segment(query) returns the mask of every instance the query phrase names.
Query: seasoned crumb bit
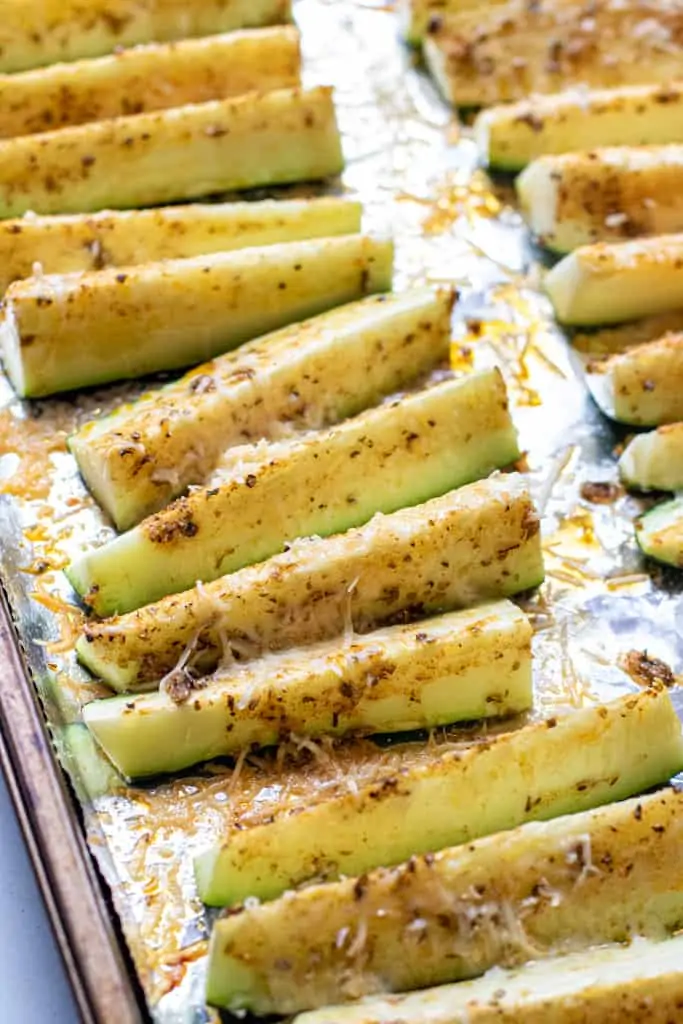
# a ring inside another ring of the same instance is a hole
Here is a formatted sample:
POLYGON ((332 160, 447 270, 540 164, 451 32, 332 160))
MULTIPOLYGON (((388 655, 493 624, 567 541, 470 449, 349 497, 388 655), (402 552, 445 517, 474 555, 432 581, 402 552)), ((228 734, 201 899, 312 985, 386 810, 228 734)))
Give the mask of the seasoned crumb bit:
POLYGON ((600 481, 594 482, 586 481, 581 485, 580 494, 583 499, 593 504, 613 504, 619 497, 621 493, 620 487, 616 484, 605 481, 600 481))
POLYGON ((645 651, 631 650, 619 658, 619 666, 627 673, 634 682, 643 687, 662 686, 670 687, 676 683, 676 677, 670 666, 662 660, 650 655, 645 651))

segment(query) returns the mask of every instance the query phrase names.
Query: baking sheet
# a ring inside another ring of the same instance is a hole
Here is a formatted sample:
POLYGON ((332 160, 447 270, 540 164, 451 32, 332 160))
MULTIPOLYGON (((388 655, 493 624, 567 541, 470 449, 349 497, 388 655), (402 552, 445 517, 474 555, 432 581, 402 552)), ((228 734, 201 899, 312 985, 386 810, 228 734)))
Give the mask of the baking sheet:
MULTIPOLYGON (((683 656, 681 575, 646 566, 635 546, 632 521, 643 505, 618 489, 614 453, 625 437, 598 413, 584 389, 580 364, 551 322, 549 306, 538 291, 543 269, 510 202, 509 182, 491 183, 477 167, 476 148, 397 36, 396 18, 389 4, 340 0, 299 0, 294 9, 303 34, 307 84, 334 83, 347 161, 342 187, 365 201, 368 229, 393 232, 397 242, 396 288, 427 282, 456 283, 462 291, 454 322, 453 366, 462 371, 496 362, 505 373, 535 495, 542 510, 548 580, 525 604, 535 623, 535 716, 615 697, 637 685, 619 666, 620 656, 632 649, 646 650, 678 670, 683 656), (610 483, 610 488, 585 487, 596 482, 610 483)), ((72 647, 82 618, 60 569, 85 545, 104 542, 113 532, 83 487, 64 441, 75 426, 133 396, 141 386, 116 386, 65 399, 18 404, 3 380, 0 419, 0 570, 60 757, 78 792, 90 847, 109 885, 153 1018, 160 1024, 195 1024, 212 1018, 202 1001, 209 918, 194 892, 191 858, 236 821, 343 788, 350 773, 356 780, 377 778, 406 761, 430 756, 443 744, 468 742, 468 732, 443 731, 415 742, 379 747, 367 740, 324 746, 317 750, 281 749, 278 757, 251 757, 235 771, 231 763, 215 763, 160 784, 127 788, 99 755, 80 720, 81 704, 106 692, 77 666, 72 647)), ((671 694, 683 714, 683 692, 674 687, 671 694)), ((270 194, 307 194, 301 187, 270 194)))

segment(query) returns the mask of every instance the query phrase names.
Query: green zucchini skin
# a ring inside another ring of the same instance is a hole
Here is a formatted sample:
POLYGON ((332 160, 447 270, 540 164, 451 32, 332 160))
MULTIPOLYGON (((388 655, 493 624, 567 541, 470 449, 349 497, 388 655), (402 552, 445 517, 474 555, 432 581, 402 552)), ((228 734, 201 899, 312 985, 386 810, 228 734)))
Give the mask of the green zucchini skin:
POLYGON ((509 596, 539 585, 544 573, 538 516, 524 480, 518 473, 491 477, 423 504, 387 515, 377 515, 364 526, 339 535, 295 543, 287 553, 120 617, 87 623, 77 645, 78 656, 91 671, 119 691, 140 689, 155 683, 174 668, 190 644, 194 646, 195 663, 207 672, 217 665, 224 644, 234 641, 242 651, 246 641, 254 651, 279 650, 341 635, 350 619, 360 633, 408 614, 413 618, 474 605, 483 601, 509 596))
POLYGON ((357 875, 381 865, 394 865, 410 857, 469 842, 477 838, 533 820, 543 820, 592 808, 616 799, 622 799, 667 780, 683 766, 683 741, 680 724, 666 690, 626 697, 600 707, 588 707, 556 719, 527 726, 455 755, 448 755, 360 790, 276 816, 273 821, 234 833, 198 857, 195 863, 199 893, 206 904, 232 906, 252 896, 267 900, 313 878, 357 875))
POLYGON ((370 410, 325 431, 306 434, 300 439, 231 448, 206 486, 192 491, 132 530, 75 560, 66 572, 74 588, 99 615, 120 614, 192 587, 198 580, 204 583, 275 555, 297 538, 341 533, 367 521, 377 512, 389 513, 406 506, 414 506, 510 464, 519 457, 517 438, 509 413, 505 384, 498 368, 444 382, 370 410))

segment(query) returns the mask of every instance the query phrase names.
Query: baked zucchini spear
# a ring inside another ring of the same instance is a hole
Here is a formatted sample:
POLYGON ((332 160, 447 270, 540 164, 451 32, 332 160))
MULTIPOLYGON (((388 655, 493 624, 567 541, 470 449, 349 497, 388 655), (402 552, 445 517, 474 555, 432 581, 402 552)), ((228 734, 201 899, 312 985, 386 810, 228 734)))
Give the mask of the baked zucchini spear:
POLYGON ((683 569, 683 498, 680 497, 657 506, 636 521, 636 538, 643 553, 656 561, 683 569))
POLYGON ((567 325, 584 326, 618 323, 683 308, 683 234, 677 234, 624 242, 600 243, 581 247, 562 259, 545 277, 544 286, 559 321, 567 325))
POLYGON ((55 65, 11 75, 0 75, 0 91, 3 101, 0 111, 0 138, 9 138, 110 118, 226 98, 257 90, 262 92, 299 86, 301 63, 298 32, 292 27, 285 26, 235 32, 199 39, 188 39, 171 43, 153 43, 94 59, 55 65))
POLYGON ((297 1016, 294 1024, 406 1024, 489 1024, 645 1024, 672 1024, 680 1010, 683 998, 683 934, 660 942, 638 939, 624 945, 613 945, 545 959, 510 969, 496 968, 480 978, 405 994, 370 997, 357 1003, 314 1010, 297 1016))
POLYGON ((506 4, 486 5, 432 20, 424 44, 427 64, 445 98, 460 107, 476 107, 523 99, 531 93, 555 93, 571 86, 609 87, 630 84, 667 83, 681 73, 683 10, 679 4, 654 0, 593 0, 589 7, 575 0, 510 0, 506 4))
POLYGON ((321 86, 308 90, 282 89, 111 119, 0 141, 0 218, 16 217, 30 210, 42 214, 85 212, 102 209, 144 206, 197 198, 221 191, 318 179, 337 174, 344 166, 331 89, 321 86))
POLYGON ((405 768, 400 774, 371 785, 282 814, 262 824, 234 832, 194 860, 199 895, 208 905, 233 905, 253 896, 266 900, 313 878, 359 875, 375 867, 395 865, 413 855, 433 852, 533 820, 544 820, 624 798, 665 781, 683 767, 683 738, 680 724, 666 689, 626 696, 606 705, 589 707, 501 735, 462 751, 444 754, 428 764, 405 768))
MULTIPOLYGON (((683 924, 683 793, 669 790, 543 823, 532 823, 436 854, 415 856, 397 868, 379 869, 359 878, 308 887, 272 902, 231 913, 215 922, 211 943, 207 994, 209 1003, 235 1010, 245 1008, 258 1014, 294 1012, 381 991, 397 991, 474 977, 496 965, 509 966, 606 942, 623 941, 635 934, 660 940, 683 924)), ((649 742, 656 747, 656 732, 649 742)))
POLYGON ((78 593, 100 615, 119 614, 179 592, 276 555, 297 538, 337 534, 368 521, 377 512, 390 513, 401 507, 416 505, 513 463, 519 456, 517 437, 509 414, 505 384, 497 368, 442 383, 365 412, 334 427, 286 441, 231 448, 206 487, 196 489, 109 543, 83 554, 68 567, 67 576, 78 593))
POLYGON ((62 61, 73 61, 110 53, 119 48, 155 41, 161 42, 206 36, 235 29, 277 24, 291 19, 290 0, 194 0, 190 5, 184 0, 84 0, 3 0, 0 27, 0 72, 14 72, 62 61))
POLYGON ((586 380, 594 399, 606 415, 620 422, 637 426, 654 426, 675 423, 683 418, 683 334, 671 334, 661 339, 631 348, 625 352, 588 364, 586 380))
POLYGON ((503 601, 409 625, 395 626, 347 640, 336 639, 217 672, 201 690, 192 690, 190 680, 178 681, 163 692, 93 701, 84 708, 84 721, 121 773, 130 778, 176 771, 217 756, 234 754, 254 746, 268 746, 288 737, 399 732, 525 711, 532 705, 531 628, 526 616, 512 603, 503 601))
POLYGON ((613 89, 589 89, 583 86, 548 95, 533 95, 515 103, 495 106, 481 112, 474 123, 474 135, 483 158, 490 167, 503 171, 518 171, 538 157, 606 146, 641 146, 683 142, 683 88, 679 81, 662 84, 617 87, 613 89))
POLYGON ((567 253, 580 246, 602 241, 617 241, 638 236, 673 233, 683 230, 683 145, 644 147, 617 147, 543 157, 533 161, 517 179, 516 187, 521 209, 529 227, 544 247, 559 253, 567 253))
POLYGON ((683 489, 683 423, 678 422, 661 426, 656 430, 638 435, 629 442, 619 460, 619 470, 622 481, 629 487, 645 491, 652 490, 676 491, 683 489))
POLYGON ((69 439, 69 446, 90 489, 121 531, 132 526, 182 493, 188 485, 203 483, 225 449, 235 444, 275 437, 289 429, 322 427, 357 413, 441 364, 448 366, 451 310, 456 295, 449 289, 420 288, 400 293, 365 298, 259 339, 194 370, 175 382, 84 426, 69 439))
POLYGON ((181 205, 129 211, 105 211, 88 214, 45 216, 34 215, 0 222, 0 292, 4 292, 13 281, 33 276, 38 272, 48 274, 99 270, 112 266, 130 266, 167 259, 182 258, 311 238, 359 233, 361 227, 362 207, 358 202, 336 197, 181 205))
POLYGON ((364 526, 340 535, 301 542, 274 558, 124 616, 87 624, 76 648, 83 663, 115 689, 128 690, 159 681, 180 663, 208 670, 216 665, 222 652, 253 653, 302 645, 339 635, 351 626, 361 633, 383 623, 470 606, 485 600, 509 596, 537 585, 544 578, 538 518, 523 478, 513 474, 488 478, 422 505, 375 517, 364 526))
POLYGON ((292 242, 82 274, 41 276, 13 283, 5 293, 0 326, 0 344, 6 369, 17 393, 28 398, 189 365, 211 358, 261 334, 391 286, 393 253, 392 242, 361 235, 346 236, 292 242))

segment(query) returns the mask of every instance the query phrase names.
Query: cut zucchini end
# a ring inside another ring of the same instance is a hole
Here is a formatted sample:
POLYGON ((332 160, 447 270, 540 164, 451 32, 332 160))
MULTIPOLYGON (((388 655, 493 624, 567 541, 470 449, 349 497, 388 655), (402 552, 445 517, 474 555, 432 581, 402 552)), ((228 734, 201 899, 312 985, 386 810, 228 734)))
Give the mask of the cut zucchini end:
POLYGON ((520 208, 529 228, 540 245, 552 251, 560 251, 555 240, 555 233, 558 226, 555 214, 557 206, 557 184, 551 167, 542 157, 528 164, 515 180, 515 188, 520 208))
MULTIPOLYGON (((118 531, 124 531, 135 523, 131 519, 131 511, 127 506, 125 494, 112 487, 108 477, 106 460, 93 456, 92 448, 84 442, 80 431, 69 436, 67 443, 68 450, 76 461, 80 475, 87 488, 98 504, 110 518, 118 531)), ((74 583, 70 580, 76 590, 74 583)))
POLYGON ((641 549, 645 555, 659 562, 679 568, 683 568, 683 498, 678 498, 657 506, 636 521, 636 538, 641 549))
POLYGON ((234 892, 220 884, 220 873, 216 869, 218 859, 220 855, 220 847, 215 846, 194 857, 193 865, 195 882, 199 896, 204 904, 211 907, 229 907, 243 896, 238 889, 234 892))
POLYGON ((619 461, 619 471, 622 482, 629 488, 645 491, 655 490, 676 491, 683 489, 683 423, 674 423, 636 436, 627 445, 619 461))
POLYGON ((619 418, 617 413, 612 376, 608 373, 599 369, 593 370, 587 369, 585 377, 586 384, 594 401, 602 413, 615 422, 625 422, 619 418))
POLYGON ((597 321, 587 324, 574 313, 573 309, 576 292, 580 286, 582 277, 580 268, 575 252, 563 259, 547 273, 543 283, 544 290, 552 303, 555 315, 559 323, 568 326, 587 326, 598 325, 597 321))
MULTIPOLYGON (((104 679, 107 685, 116 693, 128 693, 134 680, 124 667, 111 668, 107 665, 102 663, 93 649, 93 645, 89 643, 85 635, 81 635, 75 644, 75 651, 79 663, 85 668, 97 679, 104 679)), ((136 685, 136 691, 143 690, 144 685, 136 685)))
POLYGON ((629 442, 618 461, 618 470, 621 481, 628 489, 649 490, 650 488, 647 483, 649 476, 647 465, 646 435, 638 435, 629 442))

